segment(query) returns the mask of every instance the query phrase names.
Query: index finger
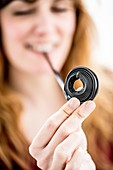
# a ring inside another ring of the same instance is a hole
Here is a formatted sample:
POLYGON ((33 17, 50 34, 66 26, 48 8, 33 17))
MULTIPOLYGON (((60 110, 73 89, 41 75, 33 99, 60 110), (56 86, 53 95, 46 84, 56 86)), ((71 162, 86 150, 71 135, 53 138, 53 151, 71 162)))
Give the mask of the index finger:
POLYGON ((59 111, 52 115, 45 123, 39 131, 35 138, 34 137, 33 143, 32 141, 32 146, 29 146, 32 147, 33 145, 33 149, 34 147, 39 148, 44 148, 48 143, 51 139, 57 130, 66 119, 77 109, 80 104, 79 100, 76 98, 71 98, 70 100, 63 105, 59 111))
MULTIPOLYGON (((61 126, 60 126, 55 134, 51 140, 48 145, 48 147, 56 148, 57 145, 59 145, 59 143, 63 142, 63 140, 69 136, 71 134, 75 132, 79 132, 80 134, 82 122, 87 118, 94 109, 95 107, 95 103, 92 101, 87 101, 85 102, 74 111, 73 114, 70 115, 68 119, 66 119, 64 123, 63 122, 61 126)), ((84 148, 86 148, 85 144, 85 140, 82 140, 82 141, 84 148)))

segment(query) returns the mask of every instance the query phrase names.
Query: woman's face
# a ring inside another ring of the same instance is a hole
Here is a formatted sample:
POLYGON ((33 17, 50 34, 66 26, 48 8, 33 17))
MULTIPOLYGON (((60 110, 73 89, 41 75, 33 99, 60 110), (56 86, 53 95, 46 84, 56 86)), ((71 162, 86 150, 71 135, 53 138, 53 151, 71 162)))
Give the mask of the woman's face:
POLYGON ((24 0, 15 0, 1 10, 1 20, 2 40, 3 46, 7 57, 10 63, 10 65, 19 70, 24 71, 36 73, 40 71, 46 71, 50 70, 48 63, 43 54, 46 53, 49 57, 51 63, 55 70, 60 71, 67 57, 72 44, 74 34, 76 25, 76 18, 72 0, 37 0, 33 3, 29 3, 24 0))

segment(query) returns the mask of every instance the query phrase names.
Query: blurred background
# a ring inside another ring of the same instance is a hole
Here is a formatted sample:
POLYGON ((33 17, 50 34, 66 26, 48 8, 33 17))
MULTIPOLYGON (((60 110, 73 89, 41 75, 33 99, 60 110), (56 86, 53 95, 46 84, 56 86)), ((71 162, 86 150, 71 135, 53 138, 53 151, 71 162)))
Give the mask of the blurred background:
POLYGON ((95 24, 97 29, 98 35, 98 39, 97 43, 94 47, 93 54, 94 60, 100 64, 109 67, 113 70, 113 0, 83 0, 86 5, 88 10, 93 18, 95 24))

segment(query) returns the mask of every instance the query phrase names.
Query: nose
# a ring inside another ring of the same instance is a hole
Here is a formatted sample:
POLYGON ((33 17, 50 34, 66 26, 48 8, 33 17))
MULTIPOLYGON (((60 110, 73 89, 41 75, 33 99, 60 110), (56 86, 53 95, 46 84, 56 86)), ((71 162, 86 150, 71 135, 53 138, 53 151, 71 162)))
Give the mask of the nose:
POLYGON ((36 22, 35 20, 36 23, 34 31, 36 35, 38 34, 40 36, 44 36, 48 34, 51 34, 54 30, 54 23, 55 25, 53 18, 53 17, 50 11, 48 10, 40 10, 38 13, 37 17, 36 18, 36 22))

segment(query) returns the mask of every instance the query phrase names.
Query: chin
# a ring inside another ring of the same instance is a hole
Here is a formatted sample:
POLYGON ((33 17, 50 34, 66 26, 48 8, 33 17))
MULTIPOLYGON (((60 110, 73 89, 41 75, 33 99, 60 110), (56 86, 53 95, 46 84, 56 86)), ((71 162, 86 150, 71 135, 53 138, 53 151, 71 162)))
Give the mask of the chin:
POLYGON ((52 71, 50 67, 46 67, 44 66, 40 68, 39 66, 37 70, 37 68, 30 71, 34 74, 37 74, 39 77, 39 75, 43 75, 50 74, 52 71))
POLYGON ((54 69, 58 72, 60 72, 63 66, 63 64, 62 66, 60 62, 60 64, 58 63, 59 64, 55 63, 53 66, 54 69))

